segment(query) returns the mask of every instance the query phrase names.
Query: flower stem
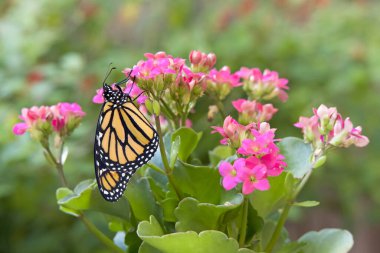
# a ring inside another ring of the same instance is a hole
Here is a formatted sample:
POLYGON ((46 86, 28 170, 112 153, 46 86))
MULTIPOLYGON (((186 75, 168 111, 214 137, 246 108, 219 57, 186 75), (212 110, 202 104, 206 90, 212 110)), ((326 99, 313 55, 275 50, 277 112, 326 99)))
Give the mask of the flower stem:
POLYGON ((151 163, 147 163, 147 166, 159 173, 162 174, 164 174, 165 176, 165 172, 157 166, 155 164, 151 163))
POLYGON ((245 243, 246 234, 248 214, 248 200, 245 196, 244 198, 243 207, 242 221, 241 222, 239 236, 239 245, 240 247, 244 247, 245 243))
POLYGON ((159 120, 159 116, 155 115, 155 119, 156 129, 158 134, 159 140, 159 144, 162 161, 164 166, 165 172, 168 178, 169 182, 172 186, 178 198, 180 199, 180 195, 174 183, 172 176, 172 170, 169 165, 168 159, 166 153, 165 147, 163 139, 161 125, 159 120))
POLYGON ((288 201, 282 211, 281 215, 277 223, 275 230, 272 235, 271 239, 268 244, 265 250, 266 253, 271 253, 274 247, 275 246, 280 235, 283 227, 285 223, 290 209, 292 205, 292 202, 288 201))
POLYGON ((224 119, 227 117, 227 116, 224 110, 224 107, 221 101, 217 99, 215 99, 215 102, 219 112, 223 120, 224 119))
POLYGON ((272 235, 271 239, 268 244, 265 250, 266 253, 271 253, 273 249, 276 244, 279 237, 281 233, 281 231, 285 223, 289 213, 290 209, 292 206, 298 195, 305 185, 309 178, 313 170, 311 168, 310 171, 303 177, 301 181, 298 185, 296 189, 291 195, 285 205, 283 209, 280 217, 277 223, 275 230, 272 235))
POLYGON ((83 213, 82 212, 78 218, 85 224, 85 225, 90 232, 97 237, 99 241, 100 241, 115 253, 124 253, 124 251, 113 243, 113 241, 111 240, 106 236, 89 220, 85 217, 83 213))

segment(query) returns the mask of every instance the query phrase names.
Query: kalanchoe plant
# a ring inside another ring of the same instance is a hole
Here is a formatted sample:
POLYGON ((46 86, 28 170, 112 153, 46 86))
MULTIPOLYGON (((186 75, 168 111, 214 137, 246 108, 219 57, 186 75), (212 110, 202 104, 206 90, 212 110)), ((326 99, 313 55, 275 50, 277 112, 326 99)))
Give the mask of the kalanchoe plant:
MULTIPOLYGON (((145 59, 140 61, 132 68, 125 68, 124 73, 132 76, 136 83, 126 82, 122 90, 133 98, 144 92, 135 102, 139 108, 156 127, 160 141, 160 148, 151 161, 137 171, 129 183, 123 197, 115 204, 108 203, 100 196, 93 178, 79 183, 74 189, 70 189, 64 177, 64 141, 79 124, 84 114, 77 104, 60 103, 51 107, 34 107, 22 110, 21 119, 25 122, 14 125, 14 134, 22 134, 28 131, 33 139, 39 141, 44 148, 47 159, 57 168, 62 179, 62 186, 56 193, 58 204, 61 211, 79 218, 94 235, 113 252, 173 253, 178 252, 216 252, 220 253, 255 252, 322 252, 327 253, 348 252, 354 243, 349 231, 338 229, 325 229, 318 232, 310 231, 294 242, 289 239, 284 226, 292 206, 309 207, 319 205, 317 201, 297 201, 298 196, 316 167, 320 167, 326 160, 328 150, 333 147, 366 146, 370 140, 362 134, 362 127, 353 127, 349 118, 343 119, 336 109, 321 105, 310 118, 302 117, 295 126, 302 129, 304 140, 294 137, 277 138, 276 131, 268 122, 279 110, 272 105, 262 102, 278 98, 283 102, 287 100, 288 79, 280 78, 277 72, 244 67, 235 73, 227 66, 215 70, 216 54, 193 51, 189 54, 190 64, 186 66, 186 60, 174 57, 163 52, 145 54, 145 59), (215 121, 211 130, 206 124, 202 134, 191 129, 190 113, 197 113, 194 108, 200 97, 205 94, 210 97, 208 118, 215 121), (211 132, 221 134, 220 145, 216 144, 214 149, 209 151, 209 162, 199 160, 193 153, 202 137, 207 139, 211 132), (96 228, 86 216, 91 210, 106 214, 110 230, 116 233, 113 241, 96 228), (237 99, 230 104, 222 103, 238 86, 243 86, 246 98, 237 99), (224 106, 234 107, 238 114, 238 121, 225 113, 224 106), (214 115, 219 112, 222 117, 220 122, 214 115), (59 152, 52 152, 51 147, 56 147, 59 152)), ((103 89, 98 89, 93 99, 93 103, 103 103, 103 89)))

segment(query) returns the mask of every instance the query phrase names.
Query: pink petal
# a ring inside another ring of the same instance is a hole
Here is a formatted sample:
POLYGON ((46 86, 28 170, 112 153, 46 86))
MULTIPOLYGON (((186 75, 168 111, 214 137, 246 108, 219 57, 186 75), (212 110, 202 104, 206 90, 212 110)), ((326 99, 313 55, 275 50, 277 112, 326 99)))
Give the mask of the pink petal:
POLYGON ((235 169, 233 167, 230 163, 223 161, 219 166, 219 170, 220 174, 224 177, 230 174, 231 171, 235 169))
POLYGON ((262 191, 267 190, 270 188, 269 181, 266 179, 263 179, 259 180, 253 183, 253 187, 257 189, 262 191))
POLYGON ((248 179, 243 182, 242 193, 246 195, 250 194, 251 193, 252 193, 255 188, 254 184, 248 179))
POLYGON ((16 135, 21 135, 25 133, 28 128, 28 125, 25 123, 18 123, 14 125, 13 129, 13 133, 16 135))
POLYGON ((224 177, 222 182, 223 186, 226 190, 230 190, 234 188, 237 184, 238 183, 235 179, 235 178, 231 176, 228 176, 224 177))

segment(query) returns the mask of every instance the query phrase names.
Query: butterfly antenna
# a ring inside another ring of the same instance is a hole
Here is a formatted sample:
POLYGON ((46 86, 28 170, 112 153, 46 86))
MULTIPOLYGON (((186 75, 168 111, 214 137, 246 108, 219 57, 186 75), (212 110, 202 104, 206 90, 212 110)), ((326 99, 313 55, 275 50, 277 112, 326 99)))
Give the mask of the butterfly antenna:
MULTIPOLYGON (((107 79, 113 70, 117 68, 115 67, 113 67, 109 69, 104 79, 103 84, 104 85, 107 79)), ((110 62, 109 67, 111 67, 112 63, 111 64, 110 62)))

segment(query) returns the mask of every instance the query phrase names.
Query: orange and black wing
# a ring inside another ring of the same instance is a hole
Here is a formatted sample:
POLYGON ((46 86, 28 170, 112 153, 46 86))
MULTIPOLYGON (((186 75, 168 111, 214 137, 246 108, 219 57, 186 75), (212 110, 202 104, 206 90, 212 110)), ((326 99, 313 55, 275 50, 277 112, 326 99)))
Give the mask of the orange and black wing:
POLYGON ((135 172, 140 167, 148 162, 156 152, 158 145, 158 134, 149 122, 132 102, 127 102, 121 105, 117 105, 107 101, 102 108, 97 126, 94 149, 95 163, 96 174, 99 188, 102 194, 107 200, 114 201, 114 197, 107 199, 107 193, 111 195, 120 197, 126 186, 130 178, 135 172), (102 174, 115 176, 111 182, 104 181, 102 174), (120 195, 116 194, 121 191, 120 195))

